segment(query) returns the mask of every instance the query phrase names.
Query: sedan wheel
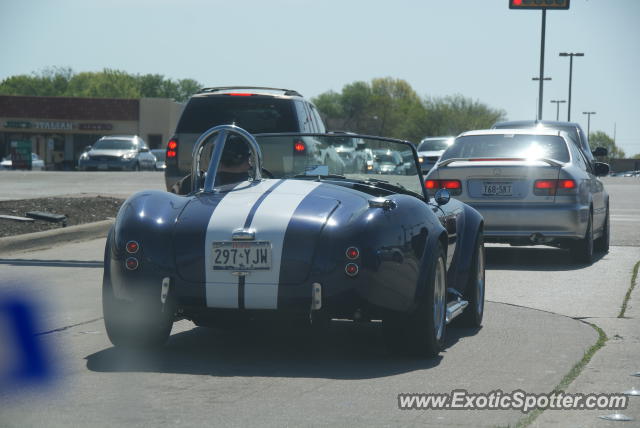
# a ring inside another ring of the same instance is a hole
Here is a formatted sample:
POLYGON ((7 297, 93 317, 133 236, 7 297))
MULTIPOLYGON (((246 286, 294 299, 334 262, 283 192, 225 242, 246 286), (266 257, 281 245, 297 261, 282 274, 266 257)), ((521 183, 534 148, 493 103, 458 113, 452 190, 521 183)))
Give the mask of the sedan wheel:
POLYGON ((590 211, 587 227, 584 238, 573 244, 570 250, 571 255, 574 261, 578 263, 582 263, 589 264, 593 263, 593 253, 594 249, 593 232, 593 215, 590 211))
POLYGON ((473 259, 473 264, 470 269, 465 298, 468 299, 469 304, 461 316, 456 319, 456 324, 465 327, 480 327, 482 323, 484 308, 485 286, 485 256, 482 233, 477 236, 473 259))
POLYGON ((596 251, 601 251, 605 253, 609 253, 610 241, 610 216, 608 206, 603 226, 602 235, 594 242, 596 251))

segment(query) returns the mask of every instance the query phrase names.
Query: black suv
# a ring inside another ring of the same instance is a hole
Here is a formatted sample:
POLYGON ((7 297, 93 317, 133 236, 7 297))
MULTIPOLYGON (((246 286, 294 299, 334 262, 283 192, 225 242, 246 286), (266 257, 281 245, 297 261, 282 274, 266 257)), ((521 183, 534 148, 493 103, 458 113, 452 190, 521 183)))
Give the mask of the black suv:
POLYGON ((511 129, 532 128, 541 127, 541 128, 558 130, 567 132, 576 145, 583 153, 593 168, 595 162, 594 156, 607 156, 607 149, 599 147, 592 151, 589 146, 588 139, 581 127, 578 123, 556 121, 544 120, 523 120, 521 121, 514 121, 498 122, 493 125, 491 129, 511 129))
POLYGON ((167 189, 175 191, 174 184, 191 172, 192 152, 195 142, 200 135, 212 127, 224 124, 234 124, 253 134, 286 132, 319 133, 326 132, 325 126, 315 106, 295 90, 258 87, 217 87, 203 89, 191 97, 184 109, 177 125, 175 133, 167 145, 165 180, 167 189))

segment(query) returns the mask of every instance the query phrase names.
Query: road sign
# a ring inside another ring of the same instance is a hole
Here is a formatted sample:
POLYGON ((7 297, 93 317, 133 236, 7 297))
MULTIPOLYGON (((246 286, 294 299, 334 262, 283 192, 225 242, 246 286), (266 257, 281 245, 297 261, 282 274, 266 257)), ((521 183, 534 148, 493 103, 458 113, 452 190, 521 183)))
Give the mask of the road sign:
POLYGON ((540 9, 557 10, 565 10, 569 9, 570 0, 509 0, 509 9, 532 10, 540 9))

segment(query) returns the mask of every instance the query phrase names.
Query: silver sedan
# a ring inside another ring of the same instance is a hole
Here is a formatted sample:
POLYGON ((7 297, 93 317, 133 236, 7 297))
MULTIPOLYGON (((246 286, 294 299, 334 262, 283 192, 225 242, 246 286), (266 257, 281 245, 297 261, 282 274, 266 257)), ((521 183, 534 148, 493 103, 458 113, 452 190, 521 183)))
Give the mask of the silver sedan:
POLYGON ((466 132, 458 136, 426 177, 425 186, 429 189, 447 188, 452 195, 478 210, 485 218, 485 241, 508 243, 514 245, 530 245, 545 244, 569 249, 576 262, 592 263, 594 250, 609 251, 609 198, 602 183, 597 177, 608 175, 609 165, 597 162, 591 164, 574 144, 570 144, 569 135, 562 131, 524 129, 497 129, 466 132))

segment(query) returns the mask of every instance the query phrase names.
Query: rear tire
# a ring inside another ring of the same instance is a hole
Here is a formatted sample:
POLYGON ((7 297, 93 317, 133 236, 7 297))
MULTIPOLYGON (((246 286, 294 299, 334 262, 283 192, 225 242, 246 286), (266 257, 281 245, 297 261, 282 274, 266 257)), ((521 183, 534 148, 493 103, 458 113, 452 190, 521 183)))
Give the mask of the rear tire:
POLYGON ((602 234, 594 243, 594 247, 596 251, 601 251, 605 253, 609 253, 610 241, 610 219, 609 208, 607 208, 602 234))
POLYGON ((573 260, 578 263, 592 264, 593 262, 594 243, 593 238, 593 215, 590 211, 587 227, 584 238, 572 244, 570 248, 570 253, 573 260))
POLYGON ((114 346, 130 348, 150 348, 162 346, 167 340, 172 329, 174 313, 174 307, 168 300, 163 311, 160 301, 160 292, 159 288, 155 299, 147 293, 138 293, 135 300, 131 302, 118 299, 114 294, 109 272, 110 268, 110 239, 108 239, 105 251, 105 257, 102 292, 102 298, 104 322, 108 337, 114 346))
POLYGON ((442 244, 438 243, 437 249, 430 264, 425 292, 418 303, 414 311, 409 316, 384 321, 385 332, 392 346, 399 347, 414 356, 431 358, 437 356, 444 347, 446 335, 446 265, 445 256, 442 244))
POLYGON ((473 264, 469 272, 469 278, 465 295, 469 303, 465 311, 456 320, 457 326, 476 328, 481 326, 484 312, 485 282, 485 259, 483 235, 479 231, 476 241, 473 257, 473 264))

